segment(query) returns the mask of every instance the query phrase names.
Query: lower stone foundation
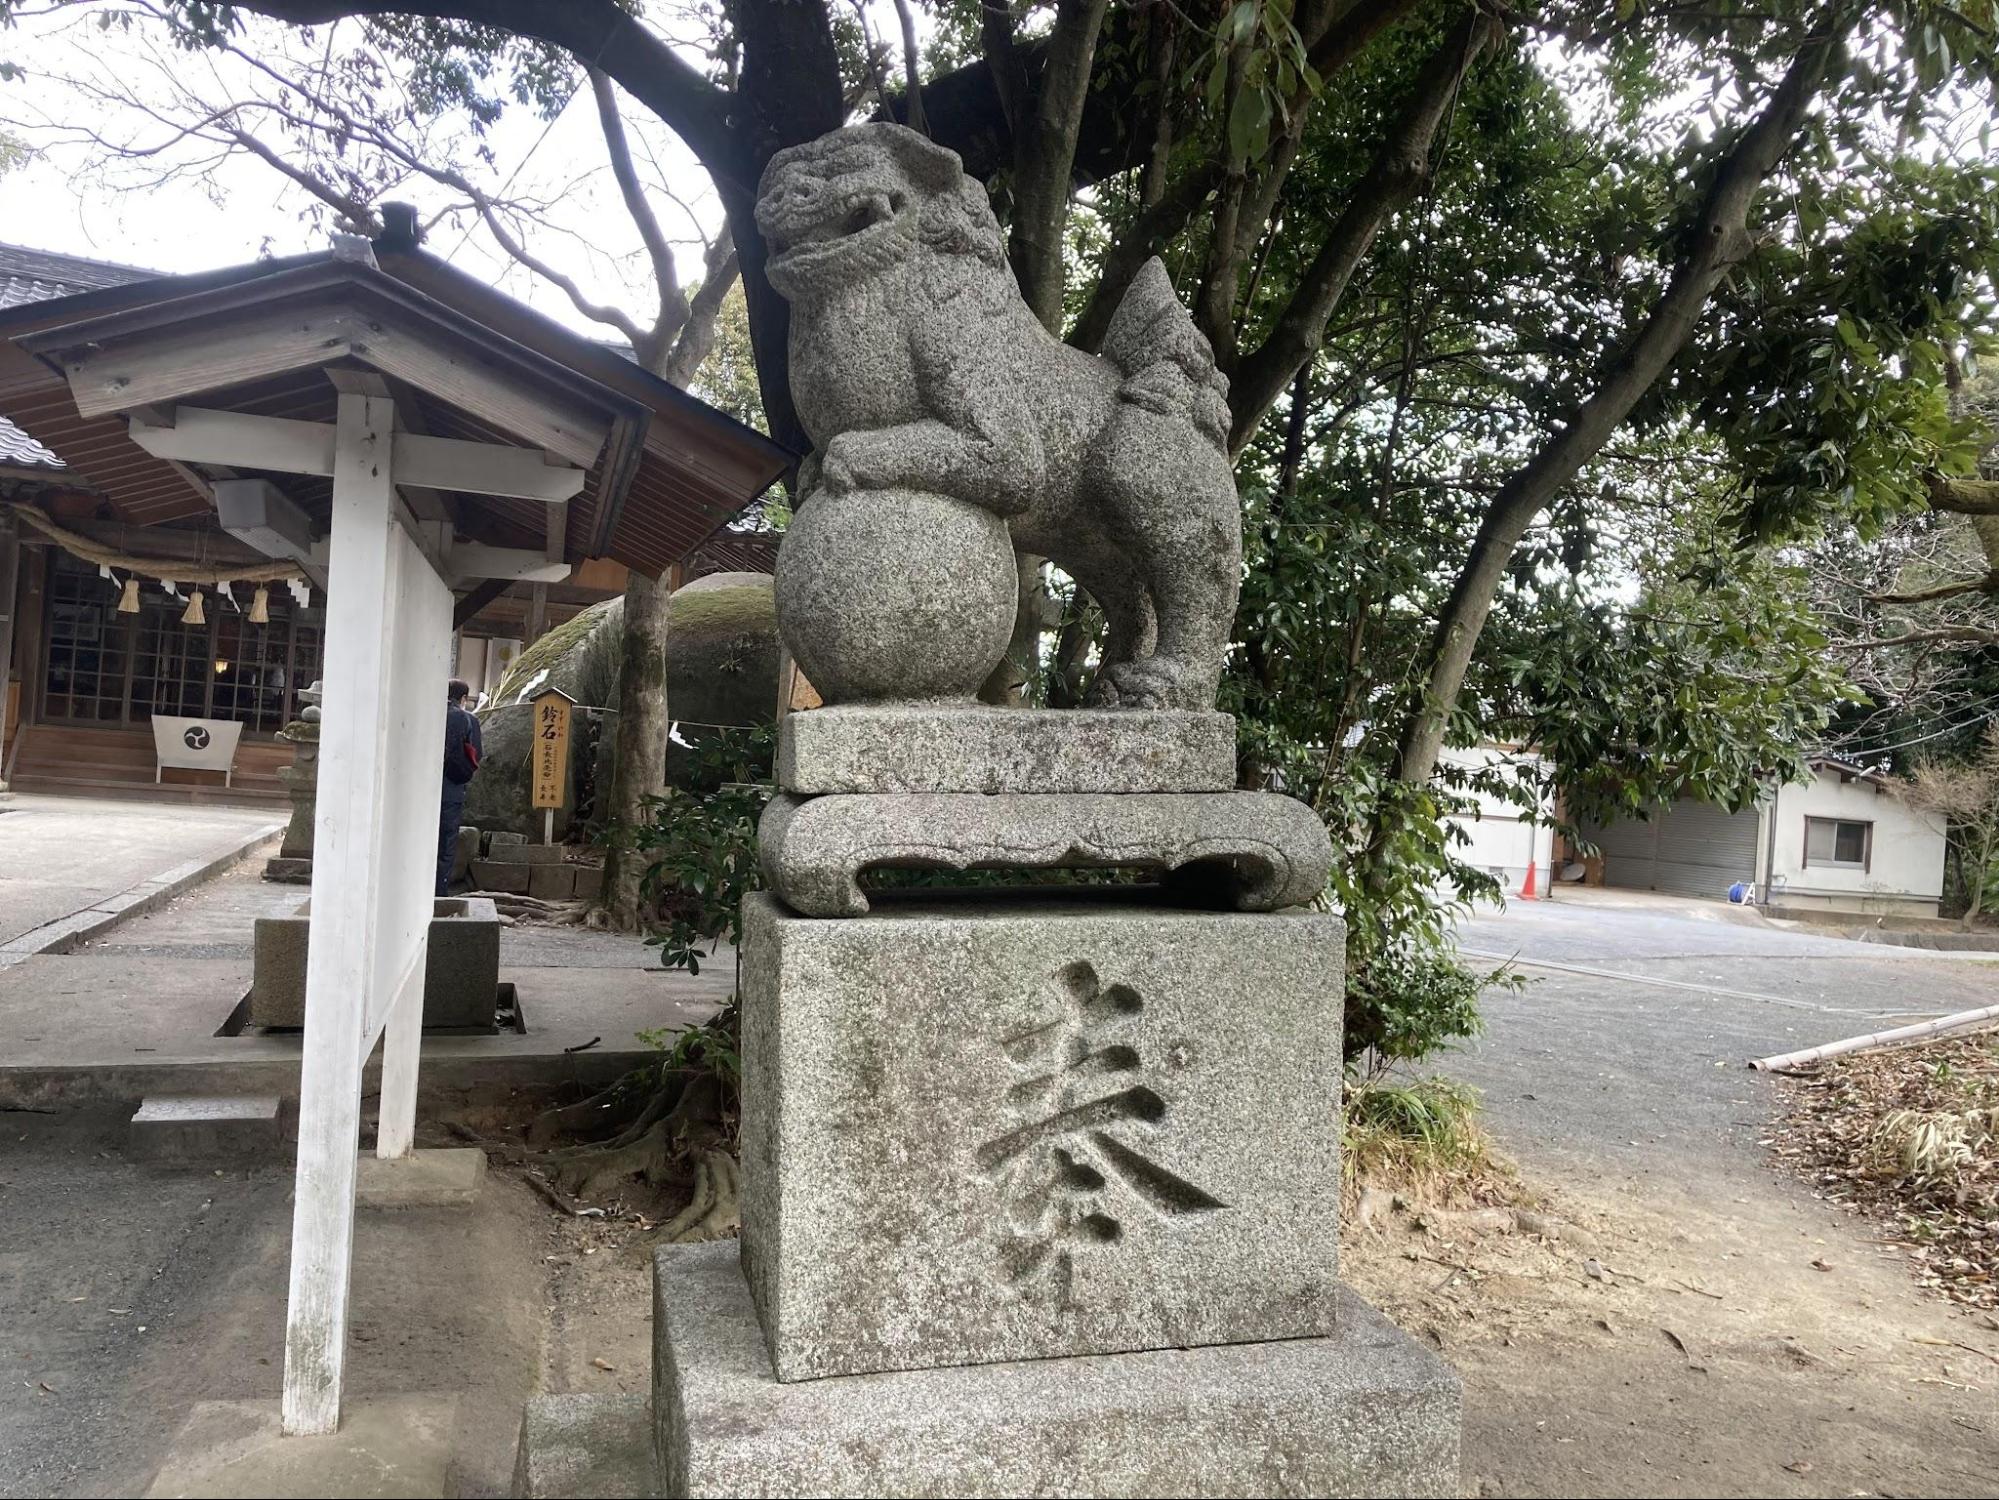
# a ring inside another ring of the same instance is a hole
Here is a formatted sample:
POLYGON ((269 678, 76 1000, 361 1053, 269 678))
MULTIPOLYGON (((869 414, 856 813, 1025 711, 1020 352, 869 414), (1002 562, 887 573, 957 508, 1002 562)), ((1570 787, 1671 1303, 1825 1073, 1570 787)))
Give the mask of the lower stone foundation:
MULTIPOLYGON (((1458 1489, 1460 1389, 1450 1368, 1344 1289, 1334 1337, 837 1377, 790 1383, 776 1381, 732 1243, 661 1249, 655 1264, 654 1430, 658 1481, 667 1495, 1254 1496, 1451 1495, 1458 1489)), ((520 1474, 575 1486, 579 1473, 539 1455, 573 1426, 620 1413, 543 1412, 539 1397, 524 1425, 520 1474)))

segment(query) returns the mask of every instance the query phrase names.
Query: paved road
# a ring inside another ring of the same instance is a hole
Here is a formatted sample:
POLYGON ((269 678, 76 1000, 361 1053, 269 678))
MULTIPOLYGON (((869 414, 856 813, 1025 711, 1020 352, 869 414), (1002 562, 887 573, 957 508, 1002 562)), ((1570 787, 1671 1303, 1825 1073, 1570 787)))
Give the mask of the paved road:
POLYGON ((1999 1002, 1999 963, 1992 958, 1861 944, 1816 933, 1742 924, 1689 908, 1655 909, 1532 902, 1460 923, 1459 939, 1465 951, 1518 958, 1528 982, 1521 992, 1488 992, 1485 1035, 1441 1060, 1440 1070, 1483 1089, 1490 1123, 1509 1149, 1587 1170, 1661 1172, 1687 1183, 1763 1172, 1760 1139, 1772 1104, 1772 1080, 1746 1070, 1747 1059, 1999 1002))
POLYGON ((171 805, 132 801, 17 794, 0 801, 0 945, 42 925, 81 910, 187 862, 213 859, 229 852, 258 831, 282 826, 282 810, 221 806, 171 805))

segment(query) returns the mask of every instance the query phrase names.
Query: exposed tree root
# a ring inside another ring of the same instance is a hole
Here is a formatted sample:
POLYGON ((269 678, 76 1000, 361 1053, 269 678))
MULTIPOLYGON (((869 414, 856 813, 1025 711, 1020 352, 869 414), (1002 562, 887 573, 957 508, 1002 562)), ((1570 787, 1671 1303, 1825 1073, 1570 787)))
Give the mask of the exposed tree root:
POLYGON ((537 1153, 532 1159, 547 1169, 557 1189, 584 1200, 615 1194, 621 1183, 637 1178, 656 1188, 672 1180, 689 1154, 696 1154, 698 1179, 700 1156, 726 1145, 721 1087, 710 1074, 670 1074, 640 1116, 609 1142, 537 1153))
POLYGON ((740 1206, 738 1194, 738 1166, 733 1154, 718 1148, 701 1148, 696 1158, 694 1187, 688 1205, 658 1230, 655 1242, 669 1244, 704 1242, 733 1235, 740 1228, 740 1206))

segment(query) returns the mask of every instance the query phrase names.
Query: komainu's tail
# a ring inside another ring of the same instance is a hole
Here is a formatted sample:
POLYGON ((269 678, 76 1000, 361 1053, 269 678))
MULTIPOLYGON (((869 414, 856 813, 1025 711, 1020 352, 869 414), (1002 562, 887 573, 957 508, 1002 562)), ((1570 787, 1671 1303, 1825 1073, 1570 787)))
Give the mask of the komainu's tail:
POLYGON ((1126 379, 1119 397, 1162 413, 1172 411, 1188 417, 1205 438, 1225 448, 1231 418, 1226 402, 1227 382, 1216 366, 1211 346, 1179 302, 1160 258, 1150 258, 1134 277, 1111 320, 1101 353, 1126 379))

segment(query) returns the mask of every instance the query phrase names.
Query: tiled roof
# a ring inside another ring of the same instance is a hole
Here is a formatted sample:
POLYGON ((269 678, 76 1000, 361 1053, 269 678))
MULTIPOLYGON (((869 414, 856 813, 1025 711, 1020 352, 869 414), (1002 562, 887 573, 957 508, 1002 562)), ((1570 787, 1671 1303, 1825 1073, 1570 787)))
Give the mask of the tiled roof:
MULTIPOLYGON (((61 254, 0 242, 0 309, 150 279, 158 273, 126 265, 61 254)), ((61 459, 5 417, 0 415, 0 467, 62 469, 61 459)))
POLYGON ((141 268, 51 252, 0 242, 0 309, 154 278, 158 273, 141 268))

